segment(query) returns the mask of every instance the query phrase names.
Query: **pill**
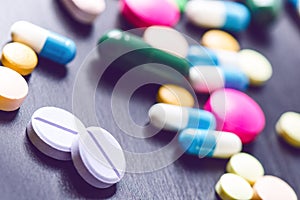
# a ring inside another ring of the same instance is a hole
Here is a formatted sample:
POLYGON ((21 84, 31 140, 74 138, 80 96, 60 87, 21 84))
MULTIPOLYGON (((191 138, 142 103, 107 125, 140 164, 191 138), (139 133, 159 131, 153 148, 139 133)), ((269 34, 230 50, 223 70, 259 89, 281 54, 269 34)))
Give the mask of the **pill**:
POLYGON ((157 98, 157 102, 162 103, 171 104, 186 107, 193 107, 194 105, 194 99, 192 95, 189 91, 182 87, 175 85, 170 84, 166 84, 166 85, 161 86, 158 91, 157 98))
POLYGON ((97 17, 104 11, 106 6, 104 0, 61 0, 62 3, 73 18, 79 22, 83 23, 84 24, 92 24, 97 17))
POLYGON ((24 76, 28 75, 33 71, 36 66, 38 62, 38 59, 36 53, 29 47, 23 44, 16 42, 12 42, 14 43, 9 43, 5 45, 2 51, 2 54, 1 61, 3 65, 12 69, 24 76))
POLYGON ((18 109, 22 104, 26 97, 28 93, 28 85, 26 81, 20 74, 13 70, 9 68, 0 66, 0 110, 3 111, 13 111, 18 109))
POLYGON ((253 199, 258 200, 258 199, 269 200, 281 200, 285 199, 292 200, 296 200, 298 199, 296 194, 292 187, 287 183, 283 180, 277 177, 269 175, 267 175, 262 177, 257 180, 253 187, 254 191, 254 195, 253 199))
POLYGON ((185 12, 187 17, 189 21, 198 26, 206 28, 220 28, 225 30, 239 32, 245 30, 248 26, 251 18, 250 13, 246 6, 236 2, 225 1, 213 0, 215 1, 199 0, 192 0, 187 3, 185 8, 185 12))
POLYGON ((174 3, 169 0, 142 0, 144 1, 136 0, 121 0, 121 11, 124 17, 132 24, 137 27, 146 27, 154 25, 173 26, 179 21, 180 17, 180 11, 178 7, 174 3))
POLYGON ((255 24, 265 26, 270 24, 273 22, 274 22, 282 8, 282 1, 280 0, 267 0, 269 1, 261 0, 246 0, 245 3, 246 5, 249 9, 251 13, 252 18, 255 24))
POLYGON ((295 112, 287 112, 283 114, 282 114, 276 124, 276 130, 279 135, 287 142, 292 145, 296 147, 300 147, 300 125, 299 127, 300 121, 300 114, 295 112))
POLYGON ((249 82, 248 78, 241 70, 233 68, 226 68, 207 66, 195 66, 190 69, 189 79, 195 91, 205 93, 210 93, 216 90, 223 88, 231 88, 244 91, 248 88, 249 82))
POLYGON ((264 169, 262 165, 257 158, 247 153, 239 153, 232 156, 229 161, 226 168, 227 172, 236 174, 242 177, 246 180, 252 185, 256 182, 256 180, 264 175, 264 169))
POLYGON ((239 176, 231 173, 227 173, 223 175, 222 175, 215 187, 216 192, 222 200, 250 200, 253 196, 253 190, 250 185, 246 180, 239 176))
POLYGON ((150 123, 159 129, 163 129, 172 131, 176 131, 181 130, 186 128, 207 129, 215 129, 216 124, 215 117, 209 112, 196 108, 183 107, 179 106, 161 103, 157 103, 150 108, 148 114, 150 119, 150 123))
POLYGON ((204 108, 206 110, 213 113, 216 118, 217 124, 217 130, 220 130, 234 133, 239 136, 243 143, 248 143, 252 141, 261 133, 264 128, 265 124, 265 117, 263 112, 259 105, 250 97, 246 94, 237 90, 224 88, 213 92, 207 102, 205 103, 204 108))
POLYGON ((174 3, 176 3, 178 7, 181 12, 184 12, 186 4, 188 0, 172 0, 176 2, 174 3))
POLYGON ((72 40, 58 34, 42 28, 26 21, 19 21, 14 23, 11 27, 11 33, 13 41, 22 43, 30 47, 42 57, 44 57, 61 64, 66 64, 73 60, 75 56, 76 52, 76 45, 72 40))
POLYGON ((189 46, 187 41, 183 35, 174 29, 168 27, 162 26, 151 26, 145 30, 143 37, 145 41, 153 47, 176 55, 180 57, 181 57, 185 58, 188 52, 188 50, 189 46))
POLYGON ((209 30, 203 35, 201 41, 202 45, 212 49, 219 49, 223 50, 236 51, 236 52, 240 50, 240 46, 237 40, 230 34, 224 31, 218 30, 209 30))
POLYGON ((125 65, 129 69, 130 69, 136 66, 148 63, 156 63, 170 67, 176 70, 185 76, 187 76, 189 72, 190 67, 188 61, 185 59, 161 50, 153 47, 148 44, 141 38, 132 34, 127 32, 123 32, 119 30, 112 30, 102 36, 99 41, 99 52, 105 59, 115 61, 117 58, 123 66, 123 69, 125 65), (107 49, 112 49, 108 52, 107 49))
POLYGON ((27 126, 26 131, 29 139, 36 148, 43 153, 48 156, 58 160, 71 160, 71 147, 74 139, 76 139, 76 135, 80 132, 86 132, 86 128, 79 119, 69 112, 65 110, 59 108, 53 107, 42 107, 35 111, 32 116, 31 120, 27 126))
POLYGON ((120 145, 114 137, 107 131, 99 127, 89 127, 86 132, 81 132, 74 141, 72 145, 72 159, 75 167, 77 171, 87 183, 97 188, 106 188, 120 181, 124 175, 126 167, 126 163, 124 154, 122 149, 120 145))
POLYGON ((258 52, 254 50, 249 49, 245 49, 238 52, 221 50, 213 50, 203 47, 199 45, 194 45, 190 47, 188 52, 187 59, 192 66, 203 65, 210 65, 217 66, 215 65, 221 66, 224 68, 228 67, 233 68, 231 67, 237 68, 243 71, 249 79, 250 85, 254 86, 258 86, 263 84, 271 78, 272 74, 272 65, 265 56, 258 52))
POLYGON ((179 144, 184 151, 189 154, 196 155, 200 157, 228 158, 233 155, 240 152, 242 148, 242 143, 238 136, 232 133, 226 132, 222 132, 209 130, 191 129, 184 129, 180 134, 178 138, 179 144))
POLYGON ((298 0, 288 0, 288 3, 292 6, 299 16, 300 16, 300 1, 298 0))

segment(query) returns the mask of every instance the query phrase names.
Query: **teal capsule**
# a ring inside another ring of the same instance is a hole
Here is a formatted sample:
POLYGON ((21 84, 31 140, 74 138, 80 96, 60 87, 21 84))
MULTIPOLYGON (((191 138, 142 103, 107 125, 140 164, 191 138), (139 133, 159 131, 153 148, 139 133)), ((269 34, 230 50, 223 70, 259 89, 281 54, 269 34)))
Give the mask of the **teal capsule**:
POLYGON ((155 63, 164 65, 170 67, 179 72, 186 77, 189 73, 189 65, 187 60, 171 54, 162 50, 154 48, 145 42, 144 43, 143 39, 133 34, 127 32, 123 32, 119 30, 112 30, 101 37, 98 43, 98 47, 100 54, 107 59, 109 59, 112 61, 119 59, 119 63, 123 63, 123 67, 127 68, 127 70, 139 65, 151 63, 155 63))

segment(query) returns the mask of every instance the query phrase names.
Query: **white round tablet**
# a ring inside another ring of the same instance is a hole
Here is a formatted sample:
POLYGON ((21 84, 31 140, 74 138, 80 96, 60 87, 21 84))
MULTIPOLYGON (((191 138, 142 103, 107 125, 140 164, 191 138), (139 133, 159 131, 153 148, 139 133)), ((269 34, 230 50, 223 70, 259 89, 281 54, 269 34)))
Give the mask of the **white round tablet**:
POLYGON ((183 35, 176 30, 169 27, 161 26, 151 26, 145 30, 143 37, 146 42, 155 48, 174 54, 177 56, 185 58, 188 52, 189 46, 187 41, 183 35))
POLYGON ((60 160, 71 160, 71 148, 73 141, 78 133, 79 132, 86 132, 86 128, 79 119, 69 112, 59 108, 53 107, 42 107, 34 112, 31 118, 31 120, 27 127, 27 133, 30 140, 33 144, 38 149, 43 153, 53 158, 60 160))
POLYGON ((99 127, 89 127, 86 132, 82 132, 78 135, 78 139, 73 141, 72 150, 72 157, 74 165, 78 172, 86 182, 93 186, 97 188, 106 188, 120 181, 124 175, 126 166, 125 157, 123 151, 121 147, 115 138, 107 131, 99 127))

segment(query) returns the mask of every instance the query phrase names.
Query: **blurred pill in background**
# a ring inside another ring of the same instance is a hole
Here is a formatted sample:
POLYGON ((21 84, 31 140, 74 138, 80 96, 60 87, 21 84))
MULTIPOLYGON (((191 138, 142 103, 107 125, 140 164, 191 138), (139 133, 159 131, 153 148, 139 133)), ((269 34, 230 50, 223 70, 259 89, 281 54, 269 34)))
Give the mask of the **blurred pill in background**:
POLYGON ((211 49, 218 49, 223 50, 236 51, 236 52, 240 50, 240 46, 238 41, 230 34, 224 31, 218 30, 209 30, 202 36, 201 43, 204 46, 211 49))
POLYGON ((159 49, 160 49, 169 53, 175 54, 177 56, 185 58, 188 52, 188 50, 189 46, 187 41, 183 35, 176 30, 168 27, 160 26, 151 26, 145 30, 143 37, 144 40, 153 47, 159 49))
POLYGON ((175 3, 170 0, 142 0, 144 1, 138 0, 121 0, 121 11, 123 16, 132 24, 137 27, 146 27, 154 25, 172 26, 176 25, 180 18, 180 11, 178 7, 175 3))
POLYGON ((296 200, 298 199, 296 194, 292 187, 287 183, 283 180, 277 177, 269 175, 267 175, 258 179, 255 183, 253 187, 254 190, 254 194, 253 199, 256 200, 285 200, 283 199, 290 200, 296 200))
POLYGON ((280 136, 288 143, 293 146, 296 147, 300 148, 300 114, 295 112, 287 112, 282 114, 276 124, 276 130, 279 135, 280 136))
POLYGON ((172 131, 176 131, 188 128, 203 129, 215 129, 216 125, 216 120, 212 113, 207 111, 196 108, 183 107, 179 106, 161 103, 153 105, 149 110, 148 114, 150 119, 150 123, 154 126, 160 129, 168 130, 172 131))
POLYGON ((282 0, 245 0, 245 3, 246 5, 249 9, 250 10, 253 22, 257 25, 263 26, 264 29, 269 25, 276 20, 279 14, 282 9, 282 0))
POLYGON ((98 127, 89 127, 86 132, 82 132, 78 134, 72 145, 72 150, 71 152, 74 165, 77 171, 86 182, 93 186, 97 188, 107 188, 116 183, 120 181, 123 177, 125 173, 126 165, 125 157, 122 148, 118 142, 109 132, 102 128, 98 127))
POLYGON ((196 92, 206 93, 210 93, 216 90, 223 88, 231 88, 243 91, 247 89, 248 88, 249 82, 248 78, 241 70, 233 68, 226 68, 210 66, 194 66, 196 67, 191 67, 189 77, 189 79, 192 85, 196 92))
POLYGON ((246 180, 239 176, 231 173, 227 173, 223 175, 222 175, 217 183, 215 187, 216 192, 222 200, 248 200, 252 199, 253 195, 253 190, 249 183, 246 180))
POLYGON ((13 70, 9 68, 0 66, 0 110, 3 111, 13 111, 18 109, 22 104, 26 97, 28 93, 28 85, 26 81, 20 74, 13 70))
POLYGON ((105 10, 106 5, 104 0, 61 0, 62 3, 73 18, 79 22, 85 24, 92 24, 97 17, 105 10))
POLYGON ((65 110, 59 108, 53 107, 42 107, 35 111, 32 116, 30 121, 26 129, 27 134, 29 139, 36 148, 43 153, 48 156, 58 160, 71 160, 71 148, 73 141, 78 133, 87 131, 85 127, 80 120, 71 113, 65 110))
POLYGON ((262 165, 257 158, 247 153, 239 153, 232 156, 227 164, 226 170, 227 172, 236 174, 242 177, 246 180, 252 185, 256 182, 256 180, 264 175, 264 169, 262 165))
POLYGON ((5 45, 2 51, 2 54, 1 61, 3 65, 12 69, 24 76, 29 75, 35 68, 38 62, 38 59, 36 53, 29 47, 21 43, 16 42, 12 42, 5 45))
POLYGON ((218 28, 230 31, 238 32, 243 31, 248 27, 251 18, 250 13, 247 7, 242 4, 236 2, 215 0, 211 1, 203 0, 192 0, 187 3, 185 10, 185 13, 190 22, 197 26, 205 28, 218 28))
POLYGON ((193 129, 184 129, 178 137, 178 141, 180 146, 186 153, 199 156, 200 158, 205 157, 228 158, 235 154, 240 152, 242 148, 242 143, 238 136, 232 133, 209 130, 193 129))
POLYGON ((162 85, 159 89, 157 95, 157 102, 162 103, 170 104, 175 105, 186 107, 193 107, 194 105, 194 98, 189 91, 182 87, 175 85, 169 84, 165 84, 167 85, 162 85))
POLYGON ((298 14, 300 17, 300 1, 298 0, 288 0, 288 2, 294 9, 298 14))
POLYGON ((177 5, 180 11, 183 12, 184 12, 186 4, 188 1, 189 0, 172 0, 170 1, 174 1, 177 5))
POLYGON ((42 57, 44 57, 58 63, 62 64, 66 64, 73 60, 76 54, 76 45, 72 40, 58 34, 42 28, 26 21, 19 21, 14 23, 11 27, 11 31, 12 41, 22 43, 32 48, 37 53, 42 57))
POLYGON ((213 113, 216 118, 217 122, 217 130, 228 131, 237 134, 240 138, 243 143, 248 143, 252 141, 261 133, 265 126, 265 116, 262 110, 258 104, 250 97, 246 94, 237 90, 231 89, 221 89, 212 93, 205 105, 204 108, 206 110, 213 113))

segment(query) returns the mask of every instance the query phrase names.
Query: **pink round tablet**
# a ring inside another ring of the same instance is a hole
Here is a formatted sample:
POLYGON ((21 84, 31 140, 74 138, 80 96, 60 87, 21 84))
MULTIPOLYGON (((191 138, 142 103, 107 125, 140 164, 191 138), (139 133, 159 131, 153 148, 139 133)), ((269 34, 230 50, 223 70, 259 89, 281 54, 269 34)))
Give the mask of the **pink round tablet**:
POLYGON ((211 95, 204 107, 204 109, 211 112, 215 115, 217 122, 217 129, 223 131, 232 132, 239 136, 241 140, 244 144, 253 141, 256 137, 263 129, 265 125, 265 117, 263 112, 259 105, 250 97, 244 93, 233 89, 222 89, 214 92, 211 95))
POLYGON ((137 27, 148 27, 154 25, 173 26, 179 21, 180 17, 180 12, 177 6, 169 0, 121 0, 121 9, 122 13, 127 19, 130 22, 137 27))

